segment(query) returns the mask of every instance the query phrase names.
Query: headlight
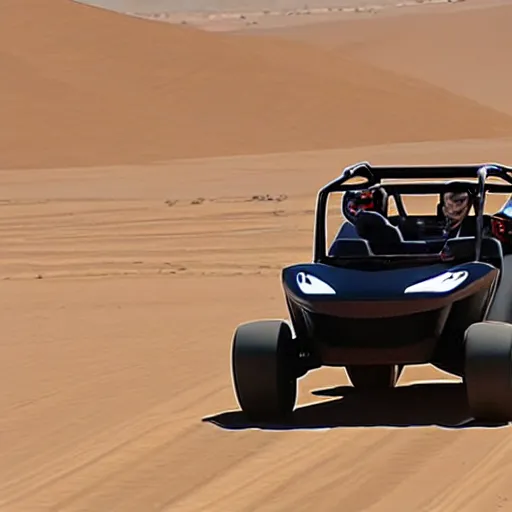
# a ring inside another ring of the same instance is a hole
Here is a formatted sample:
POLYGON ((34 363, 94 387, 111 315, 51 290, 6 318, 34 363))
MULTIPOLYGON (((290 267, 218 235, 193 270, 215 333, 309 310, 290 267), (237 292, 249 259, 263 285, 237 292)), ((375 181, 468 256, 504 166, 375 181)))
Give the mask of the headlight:
POLYGON ((336 292, 331 286, 320 279, 308 273, 304 272, 299 272, 296 277, 296 281, 299 288, 304 294, 311 295, 335 295, 336 292))

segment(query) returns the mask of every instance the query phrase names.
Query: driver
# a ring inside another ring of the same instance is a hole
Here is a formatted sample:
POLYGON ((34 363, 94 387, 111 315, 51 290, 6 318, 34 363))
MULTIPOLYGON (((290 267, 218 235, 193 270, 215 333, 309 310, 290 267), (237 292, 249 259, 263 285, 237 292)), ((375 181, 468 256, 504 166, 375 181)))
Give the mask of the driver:
POLYGON ((443 193, 443 201, 441 210, 445 220, 445 234, 449 236, 453 234, 454 231, 461 228, 462 223, 469 213, 472 203, 470 195, 467 191, 452 191, 443 193))

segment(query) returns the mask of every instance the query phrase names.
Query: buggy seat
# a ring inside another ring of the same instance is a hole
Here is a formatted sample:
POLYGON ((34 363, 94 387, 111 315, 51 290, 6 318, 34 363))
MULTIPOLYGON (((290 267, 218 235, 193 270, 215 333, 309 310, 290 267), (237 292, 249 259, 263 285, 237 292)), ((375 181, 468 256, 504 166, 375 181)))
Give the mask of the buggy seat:
POLYGON ((382 214, 372 211, 362 211, 356 216, 355 227, 358 236, 362 239, 367 241, 372 253, 377 255, 388 254, 427 254, 431 252, 428 243, 423 240, 405 241, 403 236, 399 228, 391 224, 382 214))
MULTIPOLYGON (((329 256, 354 258, 375 255, 434 255, 443 252, 445 257, 460 261, 471 261, 475 256, 475 246, 476 240, 475 236, 460 236, 446 240, 442 239, 428 241, 424 240, 405 241, 399 228, 393 225, 383 216, 376 212, 365 211, 358 214, 355 226, 350 226, 350 231, 355 231, 352 238, 339 237, 333 243, 329 251, 329 256)), ((500 269, 502 265, 503 252, 500 242, 492 237, 484 236, 482 240, 482 248, 481 255, 482 261, 489 262, 500 269)), ((342 228, 339 234, 348 231, 342 228)))

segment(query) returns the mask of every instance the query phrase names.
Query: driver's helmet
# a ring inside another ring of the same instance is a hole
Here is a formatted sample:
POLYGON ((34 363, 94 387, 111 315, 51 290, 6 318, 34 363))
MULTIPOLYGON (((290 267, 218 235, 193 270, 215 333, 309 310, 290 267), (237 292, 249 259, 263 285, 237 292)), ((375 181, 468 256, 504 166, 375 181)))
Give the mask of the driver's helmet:
POLYGON ((387 193, 380 187, 353 191, 349 191, 345 192, 342 202, 342 214, 349 222, 354 223, 357 214, 361 211, 374 211, 386 216, 387 214, 387 193))
POLYGON ((446 226, 449 231, 458 228, 469 213, 472 205, 472 199, 470 195, 467 191, 451 191, 443 194, 442 201, 442 210, 447 226, 446 226))

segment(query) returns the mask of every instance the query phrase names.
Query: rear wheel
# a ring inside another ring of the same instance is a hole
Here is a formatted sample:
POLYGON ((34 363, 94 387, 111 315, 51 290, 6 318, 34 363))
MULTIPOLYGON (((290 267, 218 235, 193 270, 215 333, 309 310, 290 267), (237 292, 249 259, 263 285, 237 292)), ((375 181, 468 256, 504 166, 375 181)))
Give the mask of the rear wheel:
POLYGON ((346 367, 347 373, 353 385, 356 389, 367 390, 385 389, 395 387, 403 370, 403 366, 399 365, 350 365, 346 367))
POLYGON ((290 327, 286 322, 277 320, 266 320, 239 325, 235 333, 232 348, 232 369, 235 392, 240 406, 247 416, 255 420, 268 420, 282 419, 291 414, 295 406, 297 394, 297 351, 290 327))
POLYGON ((500 281, 485 320, 499 322, 512 323, 512 254, 504 256, 502 265, 500 281))
POLYGON ((469 406, 474 418, 485 420, 508 421, 512 420, 512 325, 499 322, 482 322, 471 325, 466 331, 465 338, 465 372, 464 379, 469 406))

